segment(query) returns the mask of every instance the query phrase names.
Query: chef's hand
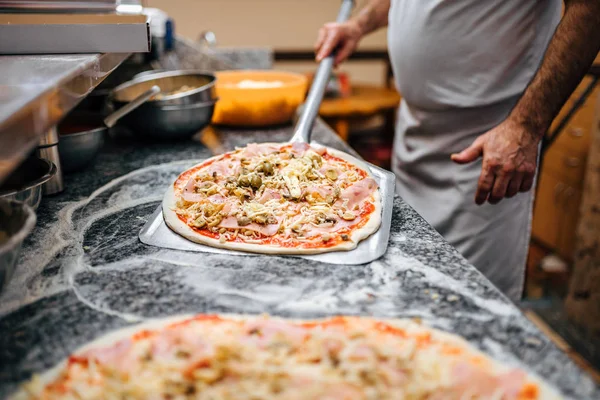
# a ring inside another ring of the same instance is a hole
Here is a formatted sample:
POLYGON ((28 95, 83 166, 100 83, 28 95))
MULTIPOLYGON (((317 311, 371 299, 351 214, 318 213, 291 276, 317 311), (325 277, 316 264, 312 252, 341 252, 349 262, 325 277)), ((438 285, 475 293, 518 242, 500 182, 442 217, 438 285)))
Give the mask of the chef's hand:
POLYGON ((315 45, 316 57, 316 61, 319 62, 324 58, 331 54, 334 49, 339 48, 335 58, 334 65, 337 66, 351 55, 354 51, 363 35, 363 33, 359 23, 354 20, 351 20, 344 23, 337 23, 333 22, 325 24, 320 30, 315 45))
POLYGON ((539 136, 519 124, 507 119, 498 126, 477 138, 472 145, 458 154, 452 154, 451 159, 455 162, 461 164, 471 163, 483 156, 482 169, 475 198, 475 202, 480 205, 487 201, 492 204, 500 202, 504 197, 509 198, 514 196, 519 192, 526 192, 532 189, 537 163, 539 136))

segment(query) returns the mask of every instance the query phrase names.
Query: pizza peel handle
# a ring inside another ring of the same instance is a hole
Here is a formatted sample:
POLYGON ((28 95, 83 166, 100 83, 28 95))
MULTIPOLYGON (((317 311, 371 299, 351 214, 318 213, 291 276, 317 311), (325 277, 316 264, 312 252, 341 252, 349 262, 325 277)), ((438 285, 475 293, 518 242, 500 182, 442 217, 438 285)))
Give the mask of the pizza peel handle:
MULTIPOLYGON (((326 86, 332 72, 335 58, 337 52, 335 49, 329 56, 323 59, 320 63, 315 76, 298 122, 295 127, 293 136, 289 142, 310 142, 311 131, 315 120, 318 115, 319 108, 325 92, 326 86)), ((337 23, 342 23, 348 20, 354 6, 354 0, 342 0, 342 4, 337 19, 337 23)))

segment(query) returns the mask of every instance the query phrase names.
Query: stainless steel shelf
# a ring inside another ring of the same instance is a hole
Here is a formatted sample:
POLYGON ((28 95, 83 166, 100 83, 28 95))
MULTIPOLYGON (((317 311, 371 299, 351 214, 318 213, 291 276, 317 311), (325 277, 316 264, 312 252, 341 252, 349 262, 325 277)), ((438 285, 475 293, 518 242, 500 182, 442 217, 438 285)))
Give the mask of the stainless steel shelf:
POLYGON ((130 55, 128 54, 113 54, 5 56, 0 56, 0 184, 36 146, 45 132, 60 121, 68 112, 84 98, 130 55))

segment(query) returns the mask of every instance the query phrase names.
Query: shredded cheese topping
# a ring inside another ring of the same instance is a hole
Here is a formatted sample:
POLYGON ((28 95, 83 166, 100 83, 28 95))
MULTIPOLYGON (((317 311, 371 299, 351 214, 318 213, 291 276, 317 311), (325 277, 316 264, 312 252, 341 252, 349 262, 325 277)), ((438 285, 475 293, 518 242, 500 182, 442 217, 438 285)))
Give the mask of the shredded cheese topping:
POLYGON ((107 347, 88 350, 71 358, 56 380, 45 386, 38 377, 24 387, 29 399, 268 399, 354 399, 461 400, 465 399, 530 400, 539 398, 538 385, 529 380, 523 371, 512 369, 496 370, 492 361, 460 344, 440 338, 434 331, 422 328, 409 321, 392 325, 379 321, 354 317, 339 317, 319 322, 295 323, 266 317, 246 320, 224 319, 214 316, 199 316, 193 319, 153 331, 146 331, 107 347))
POLYGON ((294 241, 298 242, 327 243, 337 234, 343 240, 350 240, 349 233, 353 227, 369 217, 367 212, 363 212, 366 203, 374 204, 373 192, 377 189, 377 185, 367 173, 356 166, 305 144, 286 145, 262 144, 251 144, 210 161, 180 182, 176 188, 177 202, 174 211, 190 225, 198 230, 204 230, 218 236, 220 242, 235 241, 255 242, 277 235, 281 243, 294 241))

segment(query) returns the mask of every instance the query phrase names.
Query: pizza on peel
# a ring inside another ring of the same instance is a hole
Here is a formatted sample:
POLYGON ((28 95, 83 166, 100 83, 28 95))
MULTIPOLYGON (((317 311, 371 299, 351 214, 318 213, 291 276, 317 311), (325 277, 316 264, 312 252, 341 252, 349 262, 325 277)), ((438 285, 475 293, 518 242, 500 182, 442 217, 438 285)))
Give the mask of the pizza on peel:
POLYGON ((111 334, 81 349, 49 373, 32 378, 13 399, 209 399, 272 400, 279 399, 364 400, 368 399, 445 400, 552 400, 562 398, 536 377, 516 368, 509 368, 494 361, 472 347, 459 337, 429 328, 409 320, 381 320, 357 317, 338 317, 316 320, 287 320, 267 317, 199 315, 149 323, 111 334))
POLYGON ((359 242, 378 230, 381 222, 381 199, 377 183, 365 164, 344 153, 322 147, 313 147, 305 143, 283 144, 266 143, 250 145, 207 160, 182 173, 168 190, 163 201, 163 213, 166 224, 175 232, 195 242, 221 248, 271 254, 310 254, 353 249, 359 242))

